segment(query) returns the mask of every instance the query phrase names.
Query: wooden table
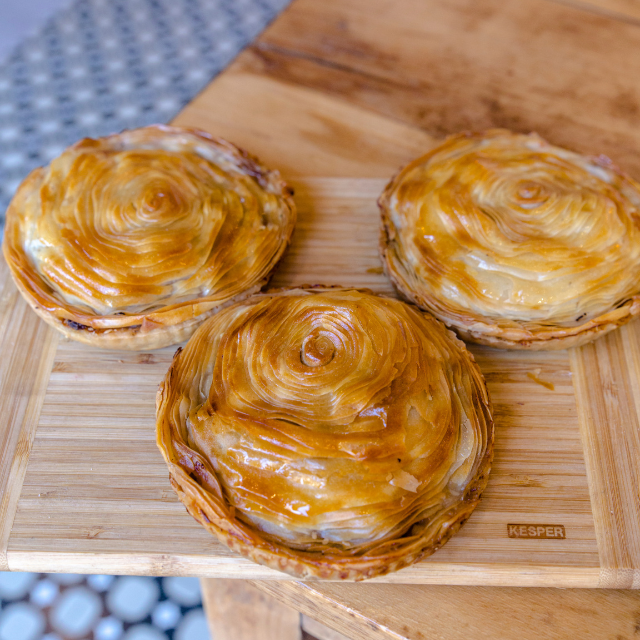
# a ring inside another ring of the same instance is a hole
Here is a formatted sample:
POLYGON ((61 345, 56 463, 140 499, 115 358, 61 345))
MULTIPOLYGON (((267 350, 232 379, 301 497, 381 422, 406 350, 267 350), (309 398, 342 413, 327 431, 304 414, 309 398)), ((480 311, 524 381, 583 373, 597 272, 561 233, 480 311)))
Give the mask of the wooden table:
POLYGON ((640 635, 640 598, 637 591, 604 589, 595 590, 573 589, 441 586, 373 584, 304 583, 287 581, 259 581, 210 579, 202 581, 204 603, 214 640, 312 640, 306 634, 318 640, 421 640, 425 639, 452 640, 574 640, 632 640, 640 635))
MULTIPOLYGON (((376 267, 375 226, 356 222, 371 219, 370 202, 393 171, 450 132, 499 126, 539 133, 555 143, 589 153, 606 153, 635 177, 640 178, 640 4, 635 0, 296 0, 275 23, 175 119, 177 124, 197 125, 246 147, 294 183, 304 212, 290 253, 275 278, 276 284, 289 283, 295 276, 335 282, 336 267, 316 245, 330 242, 347 209, 363 214, 346 231, 371 245, 350 264, 341 255, 342 282, 389 289, 376 267)), ((279 576, 225 554, 179 513, 148 437, 147 406, 125 434, 118 427, 129 377, 152 389, 171 356, 170 351, 117 357, 122 380, 100 398, 113 406, 113 427, 106 430, 85 406, 82 413, 73 411, 74 382, 100 379, 102 369, 113 365, 109 357, 62 344, 21 304, 8 284, 1 290, 0 341, 6 350, 0 365, 0 414, 6 417, 0 437, 0 568, 270 578, 279 576), (150 500, 141 500, 126 475, 138 461, 136 490, 146 489, 150 500), (165 546, 179 547, 182 536, 189 536, 190 553, 162 552, 165 546), (139 514, 136 527, 127 523, 128 510, 139 514), (12 346, 27 330, 30 338, 17 349, 12 346), (104 496, 105 478, 110 482, 110 496, 104 496)), ((525 560, 506 571, 492 563, 502 553, 497 533, 475 537, 472 521, 438 554, 449 563, 461 547, 488 559, 485 565, 435 563, 429 573, 408 570, 396 581, 494 585, 509 584, 621 587, 640 587, 640 330, 636 324, 581 350, 540 357, 559 392, 553 398, 521 381, 536 359, 523 356, 523 370, 508 380, 510 393, 536 394, 549 415, 547 458, 558 455, 553 477, 535 471, 536 460, 521 458, 527 473, 517 471, 517 456, 510 461, 514 468, 492 476, 494 486, 513 512, 515 496, 528 496, 528 514, 552 505, 572 522, 572 545, 560 550, 569 560, 559 569, 553 552, 544 551, 548 569, 527 570, 525 547, 504 551, 525 560), (562 404, 569 392, 589 402, 562 404)), ((413 585, 309 585, 259 582, 259 588, 317 617, 326 617, 356 638, 503 637, 511 627, 522 637, 604 637, 631 638, 640 631, 638 594, 624 591, 561 591, 413 585), (512 608, 506 619, 500 609, 512 608)), ((500 420, 528 418, 512 399, 501 407, 500 420)), ((493 397, 500 394, 500 370, 490 371, 493 397)), ((476 351, 490 369, 493 356, 476 351)), ((511 440, 510 446, 527 448, 525 440, 511 440)), ((128 415, 138 410, 132 399, 128 415)))
MULTIPOLYGON (((597 590, 537 588, 479 587, 372 584, 306 584, 290 582, 264 581, 252 584, 288 607, 356 640, 577 640, 633 640, 640 635, 640 598, 638 592, 619 590, 597 590)), ((215 640, 249 640, 249 636, 236 633, 231 620, 222 621, 218 619, 212 620, 215 629, 232 629, 229 636, 218 634, 215 640)), ((264 640, 298 640, 294 632, 266 635, 264 640)), ((223 593, 225 584, 204 588, 210 599, 223 593)), ((307 629, 320 640, 334 640, 328 635, 308 624, 307 629)), ((291 621, 292 617, 284 608, 279 619, 291 621)), ((265 607, 272 617, 277 609, 269 602, 265 607)))

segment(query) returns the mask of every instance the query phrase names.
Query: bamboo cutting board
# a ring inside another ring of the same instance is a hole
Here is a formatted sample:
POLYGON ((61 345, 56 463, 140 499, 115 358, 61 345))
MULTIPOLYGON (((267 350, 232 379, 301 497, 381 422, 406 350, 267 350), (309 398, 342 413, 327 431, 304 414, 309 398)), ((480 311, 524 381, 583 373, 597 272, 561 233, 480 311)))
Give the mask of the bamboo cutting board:
MULTIPOLYGON (((250 149, 267 164, 279 168, 295 188, 300 220, 290 249, 274 277, 273 284, 338 283, 392 293, 377 256, 378 214, 375 200, 390 176, 404 163, 426 150, 444 133, 472 124, 537 130, 555 142, 584 151, 605 151, 640 178, 640 135, 632 113, 640 60, 624 53, 640 49, 639 27, 544 0, 501 1, 495 0, 403 0, 402 7, 384 0, 297 0, 265 34, 176 118, 176 124, 200 127, 250 149), (573 94, 559 89, 587 70, 591 74, 573 94), (613 103, 631 108, 627 117, 616 117, 613 103), (522 71, 523 62, 538 72, 535 77, 522 71), (616 90, 611 103, 600 94, 616 90), (501 86, 496 77, 515 78, 501 86), (468 81, 463 88, 450 78, 468 81), (517 112, 520 120, 504 121, 517 112), (582 104, 591 95, 590 109, 582 104)), ((0 442, 0 569, 283 579, 287 577, 229 553, 188 516, 170 488, 166 467, 154 443, 155 389, 168 368, 174 349, 143 353, 100 351, 62 340, 35 317, 19 296, 0 264, 0 414, 3 418, 0 442)), ((634 323, 578 350, 532 354, 471 347, 487 380, 495 408, 496 456, 485 498, 459 534, 429 559, 377 581, 401 583, 640 588, 640 324, 634 323)))

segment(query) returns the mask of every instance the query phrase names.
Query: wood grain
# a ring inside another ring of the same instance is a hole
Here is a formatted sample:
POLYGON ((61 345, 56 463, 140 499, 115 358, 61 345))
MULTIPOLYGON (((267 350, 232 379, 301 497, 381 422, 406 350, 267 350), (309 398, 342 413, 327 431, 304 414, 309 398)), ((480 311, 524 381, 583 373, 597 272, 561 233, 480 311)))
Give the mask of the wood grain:
POLYGON ((301 615, 301 628, 307 635, 317 640, 350 640, 347 636, 306 615, 301 615))
POLYGON ((610 18, 621 20, 640 25, 640 2, 637 0, 552 0, 578 9, 595 12, 606 16, 610 18))
POLYGON ((590 486, 591 497, 602 570, 599 587, 640 588, 640 323, 634 322, 609 336, 571 352, 571 358, 590 486))
POLYGON ((204 608, 212 639, 217 640, 348 640, 350 639, 309 616, 302 616, 294 609, 254 586, 247 580, 212 579, 201 579, 201 585, 204 608))
MULTIPOLYGON (((324 0, 297 0, 282 20, 278 20, 234 64, 233 73, 245 72, 276 79, 338 98, 348 104, 417 127, 437 138, 466 129, 505 127, 523 132, 536 131, 555 143, 587 153, 608 155, 632 174, 640 178, 640 130, 637 125, 640 108, 640 88, 636 80, 640 72, 640 58, 632 53, 640 48, 640 31, 636 25, 546 0, 403 0, 402 5, 388 0, 324 0)), ((226 110, 221 86, 211 88, 221 99, 216 105, 203 94, 194 104, 208 102, 215 113, 226 110)))
POLYGON ((530 640, 600 640, 604 639, 631 640, 637 637, 640 626, 640 595, 637 591, 532 589, 409 585, 399 588, 394 585, 279 582, 253 582, 260 589, 284 603, 356 640, 424 640, 434 638, 441 640, 530 640))
POLYGON ((58 338, 28 307, 9 278, 7 265, 0 256, 0 369, 0 415, 2 419, 0 430, 0 570, 8 570, 6 552, 25 473, 58 338))
POLYGON ((280 602, 243 580, 206 579, 201 581, 203 602, 212 638, 218 640, 302 640, 302 633, 300 615, 296 610, 280 602))
POLYGON ((287 177, 375 177, 387 179, 404 164, 434 144, 434 137, 411 126, 381 116, 319 91, 281 81, 243 68, 247 52, 179 114, 173 123, 178 125, 199 127, 231 140, 256 155, 269 166, 277 167, 287 177))

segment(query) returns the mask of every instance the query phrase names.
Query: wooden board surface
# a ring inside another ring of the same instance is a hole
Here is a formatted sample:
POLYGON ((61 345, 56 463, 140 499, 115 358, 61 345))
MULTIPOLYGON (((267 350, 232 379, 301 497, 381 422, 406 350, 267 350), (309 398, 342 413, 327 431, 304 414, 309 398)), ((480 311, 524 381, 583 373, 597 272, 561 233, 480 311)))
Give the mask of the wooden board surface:
POLYGON ((577 640, 634 640, 640 632, 640 592, 628 590, 541 589, 482 587, 364 584, 310 583, 264 581, 251 583, 258 589, 306 615, 319 621, 355 640, 577 640))
MULTIPOLYGON (((235 557, 219 545, 186 513, 169 486, 166 468, 155 446, 154 421, 155 391, 173 355, 173 348, 144 354, 102 351, 62 340, 57 346, 6 555, 11 568, 89 571, 98 564, 106 570, 139 573, 189 573, 274 578, 279 574, 235 557)), ((596 585, 599 574, 598 553, 568 352, 520 353, 472 347, 493 397, 496 426, 495 463, 483 502, 459 534, 431 559, 386 578, 392 581, 531 584, 596 585), (523 539, 507 537, 509 523, 563 525, 567 539, 523 539), (555 387, 552 391, 526 375, 539 370, 538 377, 555 387)), ((378 214, 375 199, 382 181, 369 179, 318 178, 295 182, 302 221, 292 246, 274 281, 280 285, 317 281, 365 285, 379 291, 392 292, 386 277, 374 272, 379 265, 376 248, 378 214)))
MULTIPOLYGON (((441 137, 462 127, 510 126, 518 130, 538 130, 555 142, 586 151, 605 151, 640 178, 640 136, 635 109, 640 56, 640 29, 633 23, 599 15, 594 4, 588 11, 545 0, 402 0, 296 0, 268 31, 176 118, 178 124, 196 126, 231 139, 281 170, 295 187, 300 216, 293 244, 273 280, 276 285, 319 282, 350 284, 391 292, 377 257, 378 214, 375 199, 390 175, 441 137)), ((16 380, 1 399, 11 413, 0 477, 3 491, 0 561, 13 570, 102 572, 272 579, 285 577, 231 554, 188 517, 170 488, 164 464, 154 445, 154 395, 174 349, 145 354, 103 352, 60 340, 25 311, 10 284, 1 285, 17 309, 0 316, 0 344, 5 354, 3 380, 16 380), (20 341, 12 340, 9 324, 22 325, 20 341)), ((379 581, 408 583, 588 587, 640 587, 639 427, 640 327, 636 322, 613 336, 574 352, 531 354, 473 348, 492 393, 496 415, 496 459, 484 501, 458 535, 433 557, 379 581), (509 524, 563 527, 567 539, 509 537, 509 524), (540 369, 539 378, 554 385, 551 391, 527 375, 540 369)))

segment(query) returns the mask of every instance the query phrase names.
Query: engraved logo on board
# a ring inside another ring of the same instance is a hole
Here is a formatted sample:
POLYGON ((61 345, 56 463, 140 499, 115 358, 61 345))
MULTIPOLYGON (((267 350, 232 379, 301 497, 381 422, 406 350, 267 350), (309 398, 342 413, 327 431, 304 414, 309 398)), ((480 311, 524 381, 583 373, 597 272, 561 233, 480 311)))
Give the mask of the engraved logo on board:
POLYGON ((507 524, 508 538, 526 538, 549 539, 566 539, 565 527, 561 525, 533 524, 507 524))

